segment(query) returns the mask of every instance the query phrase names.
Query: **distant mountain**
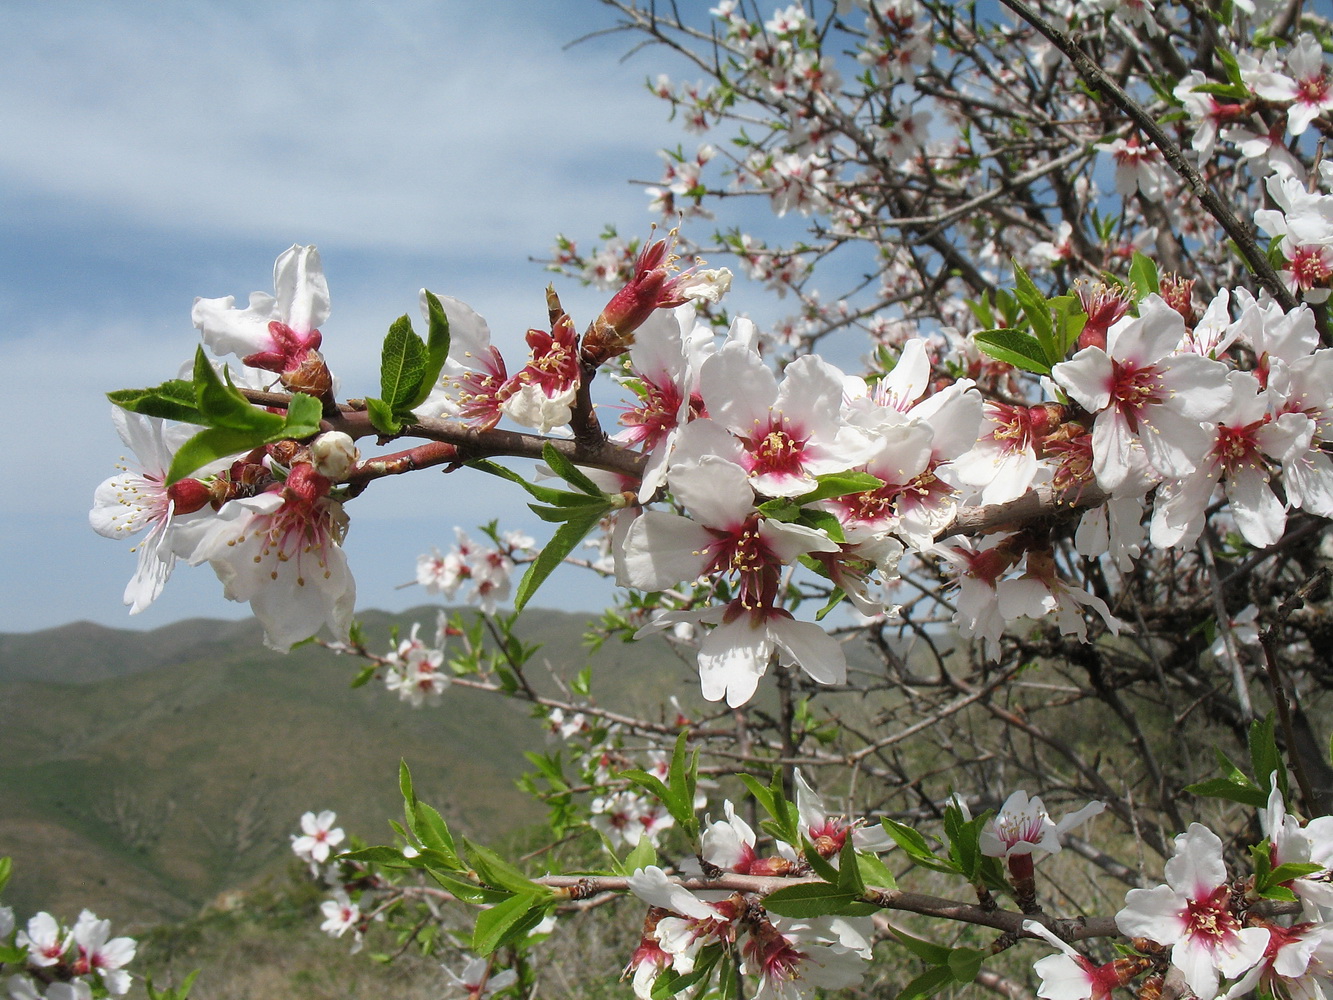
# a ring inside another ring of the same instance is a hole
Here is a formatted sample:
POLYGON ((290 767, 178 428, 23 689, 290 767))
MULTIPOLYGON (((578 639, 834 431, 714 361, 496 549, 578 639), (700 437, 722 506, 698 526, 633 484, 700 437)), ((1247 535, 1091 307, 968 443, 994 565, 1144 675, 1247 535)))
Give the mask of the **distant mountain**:
MULTIPOLYGON (((361 663, 312 646, 281 655, 264 649, 257 623, 191 619, 147 633, 110 629, 84 622, 31 634, 0 636, 0 853, 15 857, 15 876, 4 899, 22 915, 46 908, 71 921, 83 905, 119 922, 149 923, 193 913, 221 892, 284 871, 290 862, 289 838, 304 810, 334 809, 347 830, 373 841, 390 837, 386 819, 402 815, 395 782, 399 757, 409 760, 420 796, 439 807, 449 821, 484 842, 540 817, 537 807, 514 788, 513 780, 527 766, 521 752, 543 747, 542 733, 523 704, 454 687, 439 708, 410 709, 374 683, 354 691, 348 686, 361 663)), ((603 704, 659 704, 669 692, 698 692, 689 670, 663 642, 609 643, 593 659, 596 689, 603 704)), ((524 642, 544 644, 533 665, 533 681, 549 689, 553 671, 569 678, 590 659, 581 641, 588 617, 537 610, 524 615, 517 632, 524 642)), ((374 649, 387 649, 391 624, 434 623, 434 608, 392 616, 370 611, 362 617, 374 649)))

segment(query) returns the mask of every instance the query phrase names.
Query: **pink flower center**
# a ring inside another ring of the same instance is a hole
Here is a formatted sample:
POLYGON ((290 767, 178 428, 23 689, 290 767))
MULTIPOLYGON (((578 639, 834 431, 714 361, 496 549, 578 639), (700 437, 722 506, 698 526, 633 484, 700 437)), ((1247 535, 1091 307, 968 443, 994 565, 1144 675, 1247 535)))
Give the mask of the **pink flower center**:
POLYGON ((1330 79, 1327 74, 1322 72, 1316 75, 1306 77, 1297 83, 1297 100, 1301 103, 1318 107, 1322 107, 1327 99, 1330 88, 1330 79))
POLYGON ((802 459, 805 449, 805 441, 794 436, 787 428, 771 424, 765 434, 751 438, 749 456, 751 465, 750 472, 758 474, 774 474, 798 476, 802 473, 802 459))
POLYGON ((1326 247, 1311 245, 1297 247, 1285 267, 1302 291, 1326 284, 1333 273, 1333 256, 1326 247))
POLYGON ((1236 936, 1239 926, 1226 907, 1229 896, 1228 886, 1223 885, 1214 890, 1210 895, 1199 899, 1189 899, 1186 909, 1186 933, 1197 942, 1211 950, 1229 943, 1236 936))
POLYGON ((1113 402, 1128 421, 1131 431, 1137 432, 1137 412, 1149 405, 1162 403, 1165 392, 1162 373, 1156 366, 1137 367, 1130 363, 1112 359, 1113 369, 1110 388, 1110 393, 1113 402))

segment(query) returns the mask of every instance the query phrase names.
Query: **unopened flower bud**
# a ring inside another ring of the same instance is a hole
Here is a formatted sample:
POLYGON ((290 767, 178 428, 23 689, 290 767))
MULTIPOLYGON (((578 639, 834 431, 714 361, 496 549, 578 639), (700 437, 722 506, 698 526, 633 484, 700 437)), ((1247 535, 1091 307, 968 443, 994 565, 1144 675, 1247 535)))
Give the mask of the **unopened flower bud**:
POLYGON ((187 478, 179 480, 167 489, 168 498, 172 501, 175 515, 192 513, 201 509, 212 501, 213 494, 210 488, 199 480, 187 478))
POLYGON ((285 482, 285 492, 287 496, 309 503, 327 495, 332 484, 328 478, 320 474, 308 463, 300 462, 293 466, 285 482))
POLYGON ((295 369, 281 373, 280 378, 281 384, 290 391, 304 393, 323 399, 329 397, 332 391, 332 377, 319 351, 311 349, 295 369))
POLYGON ((315 470, 321 475, 334 482, 341 482, 345 481, 351 469, 359 459, 359 452, 350 436, 340 431, 332 431, 319 435, 310 446, 310 457, 315 470))

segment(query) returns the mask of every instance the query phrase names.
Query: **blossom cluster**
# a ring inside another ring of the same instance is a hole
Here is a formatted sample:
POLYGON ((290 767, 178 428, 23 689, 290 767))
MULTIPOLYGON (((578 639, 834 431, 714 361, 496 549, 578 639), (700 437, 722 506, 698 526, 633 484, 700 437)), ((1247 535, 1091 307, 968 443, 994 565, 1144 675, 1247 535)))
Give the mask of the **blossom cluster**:
POLYGON ((11 907, 0 907, 0 941, 11 941, 23 957, 14 963, 21 970, 8 978, 8 991, 13 1000, 91 1000, 95 996, 121 996, 128 992, 132 977, 125 968, 135 957, 137 943, 130 937, 111 937, 111 923, 84 909, 73 927, 65 926, 48 912, 36 913, 14 936, 15 920, 11 907))

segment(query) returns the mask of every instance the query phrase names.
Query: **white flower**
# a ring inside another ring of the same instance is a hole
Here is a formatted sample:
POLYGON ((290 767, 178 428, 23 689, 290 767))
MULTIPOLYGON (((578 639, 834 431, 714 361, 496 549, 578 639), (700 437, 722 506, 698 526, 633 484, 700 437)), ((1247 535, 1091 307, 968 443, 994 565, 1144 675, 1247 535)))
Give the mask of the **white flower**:
POLYGON ((1116 915, 1117 928, 1129 937, 1142 937, 1171 948, 1171 959, 1200 1000, 1212 1000, 1218 993, 1219 976, 1234 977, 1250 969, 1262 958, 1270 935, 1261 927, 1242 928, 1230 910, 1230 890, 1219 836, 1196 822, 1174 840, 1175 851, 1165 866, 1167 884, 1148 889, 1131 889, 1127 895, 1125 907, 1116 915))
POLYGON ((136 942, 127 936, 110 939, 110 920, 100 920, 88 910, 83 910, 72 932, 79 956, 75 964, 75 973, 82 974, 95 972, 100 974, 109 993, 121 996, 129 990, 130 975, 122 968, 134 958, 136 951, 136 942))
POLYGON ((333 849, 343 842, 345 835, 343 829, 335 827, 336 813, 326 809, 317 815, 311 811, 303 814, 300 821, 303 832, 301 836, 292 836, 292 850, 302 860, 315 864, 322 864, 327 861, 333 849))
POLYGON ((275 297, 259 291, 252 293, 247 308, 237 310, 233 296, 214 299, 196 298, 192 312, 193 323, 201 331, 205 342, 216 354, 235 354, 249 366, 279 373, 294 371, 321 344, 322 336, 318 328, 327 320, 330 310, 328 289, 319 255, 314 246, 294 245, 278 257, 274 270, 275 297))
POLYGON ((353 928, 360 919, 361 915, 358 905, 351 901, 345 890, 339 888, 333 893, 333 898, 325 901, 321 905, 321 910, 325 918, 320 929, 331 936, 340 937, 349 929, 353 928))

